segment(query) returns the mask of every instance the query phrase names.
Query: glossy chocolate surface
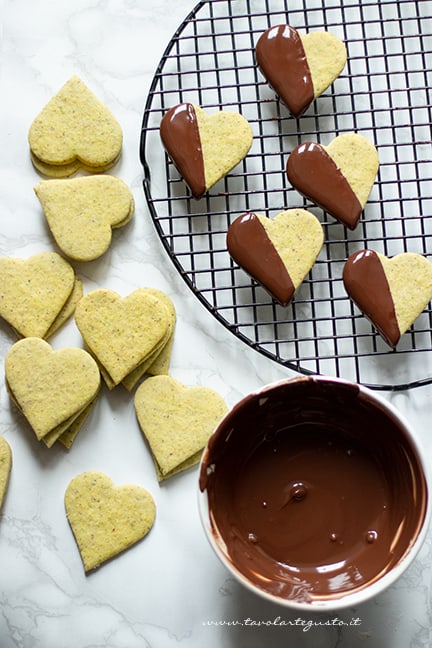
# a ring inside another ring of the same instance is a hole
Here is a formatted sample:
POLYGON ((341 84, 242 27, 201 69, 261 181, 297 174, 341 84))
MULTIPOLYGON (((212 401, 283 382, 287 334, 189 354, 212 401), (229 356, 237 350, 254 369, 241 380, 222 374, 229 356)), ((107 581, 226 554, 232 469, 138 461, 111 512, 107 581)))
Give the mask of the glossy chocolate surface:
POLYGON ((214 537, 233 566, 251 583, 272 595, 300 602, 311 602, 342 597, 374 582, 394 567, 404 556, 417 536, 425 516, 427 493, 424 476, 414 450, 402 425, 353 385, 343 383, 336 386, 331 381, 303 378, 243 399, 210 439, 201 468, 200 487, 207 495, 214 537))
POLYGON ((314 90, 310 71, 301 39, 297 31, 288 25, 278 25, 269 29, 261 35, 256 46, 256 59, 259 68, 269 84, 289 110, 294 117, 300 117, 314 99, 314 90))
POLYGON ((193 196, 197 199, 201 198, 206 190, 203 154, 195 110, 193 104, 185 103, 173 107, 166 112, 160 124, 160 136, 164 146, 180 174, 188 185, 193 196))
POLYGON ((256 214, 248 213, 239 217, 230 225, 227 235, 227 244, 228 250, 233 259, 252 277, 266 289, 274 299, 282 305, 287 305, 293 296, 295 289, 290 276, 280 256, 256 214))
POLYGON ((376 252, 369 250, 361 250, 351 255, 345 263, 343 274, 344 285, 348 294, 358 307, 377 329, 388 345, 394 348, 397 344, 401 336, 396 316, 394 303, 386 276, 381 262, 376 252))
POLYGON ((355 228, 361 215, 362 207, 356 195, 340 170, 321 144, 311 142, 307 142, 296 147, 289 156, 287 164, 287 176, 291 184, 304 196, 322 208, 350 229, 355 228))

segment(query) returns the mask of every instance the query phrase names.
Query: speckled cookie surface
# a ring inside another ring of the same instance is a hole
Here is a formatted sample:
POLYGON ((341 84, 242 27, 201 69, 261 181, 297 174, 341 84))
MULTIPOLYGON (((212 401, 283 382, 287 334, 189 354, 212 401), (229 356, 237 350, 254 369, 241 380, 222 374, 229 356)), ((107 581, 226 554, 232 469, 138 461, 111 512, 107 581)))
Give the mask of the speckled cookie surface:
POLYGON ((64 323, 73 312, 77 299, 81 296, 82 290, 81 281, 77 279, 73 268, 63 257, 54 252, 43 252, 25 259, 6 257, 0 257, 0 316, 8 322, 20 336, 48 337, 64 323))
POLYGON ((256 49, 256 55, 257 63, 262 73, 281 100, 295 117, 300 117, 314 100, 318 98, 335 80, 340 74, 345 66, 347 58, 347 53, 344 43, 333 33, 326 31, 313 31, 303 34, 289 25, 283 24, 271 27, 261 35, 257 42, 256 49))
POLYGON ((8 487, 10 474, 12 466, 12 452, 9 444, 3 436, 0 436, 0 511, 1 511, 4 501, 8 487))
POLYGON ((84 349, 71 347, 55 350, 45 341, 39 338, 25 338, 12 345, 5 358, 5 378, 10 395, 29 423, 38 440, 44 440, 49 447, 81 416, 94 401, 100 386, 100 375, 96 362, 84 349))
POLYGON ((149 533, 155 520, 156 508, 152 495, 145 489, 136 485, 116 486, 108 476, 98 471, 88 471, 80 474, 70 481, 66 489, 64 499, 66 514, 78 547, 85 572, 95 569, 135 544, 149 533))
POLYGON ((158 345, 151 355, 147 356, 142 363, 122 380, 122 384, 130 391, 135 387, 138 382, 146 373, 153 376, 160 375, 168 375, 170 366, 171 357, 173 346, 176 321, 176 310, 173 302, 168 295, 159 289, 151 288, 145 288, 146 292, 160 300, 165 305, 167 310, 168 324, 167 330, 162 345, 158 345))
POLYGON ((215 427, 227 410, 225 402, 220 395, 213 390, 203 386, 188 386, 169 376, 155 376, 146 379, 138 388, 135 394, 134 404, 138 421, 144 436, 149 444, 154 460, 159 480, 165 479, 178 472, 198 463, 202 451, 215 427))
POLYGON ((339 135, 326 146, 315 142, 306 142, 295 147, 288 158, 286 170, 289 181, 302 195, 324 209, 332 216, 350 229, 355 229, 359 221, 362 212, 368 200, 379 169, 378 151, 372 142, 359 133, 350 132, 339 135))
POLYGON ((74 173, 81 167, 94 172, 106 171, 119 159, 122 146, 122 129, 111 112, 96 96, 77 75, 71 77, 49 101, 33 121, 29 130, 28 139, 33 162, 38 170, 49 176, 57 177, 68 176, 74 173))
POLYGON ((123 298, 113 290, 100 288, 86 294, 77 305, 75 313, 76 324, 89 350, 100 364, 102 375, 110 389, 121 382, 147 360, 154 361, 157 353, 165 346, 171 333, 172 317, 165 303, 157 296, 144 288, 138 289, 123 298))
POLYGON ((343 279, 347 292, 357 306, 375 326, 389 346, 395 348, 401 337, 410 327, 423 311, 432 298, 432 264, 425 256, 415 253, 402 253, 390 258, 372 250, 361 250, 351 255, 344 266, 343 279))
POLYGON ((63 254, 72 259, 80 261, 88 261, 96 259, 105 253, 111 244, 113 228, 121 227, 131 220, 134 210, 134 199, 129 187, 119 178, 109 175, 98 175, 59 180, 45 180, 34 188, 55 241, 63 254))
POLYGON ((313 214, 304 209, 294 209, 281 212, 275 218, 269 218, 260 214, 248 213, 234 220, 228 230, 227 239, 228 250, 236 262, 259 283, 282 305, 287 305, 291 300, 295 291, 301 284, 314 264, 323 244, 324 238, 322 226, 313 214))
POLYGON ((247 120, 237 112, 224 110, 208 114, 201 107, 188 103, 175 106, 167 111, 162 120, 160 127, 160 132, 163 145, 195 198, 199 199, 221 179, 225 176, 247 155, 253 140, 252 130, 247 120))

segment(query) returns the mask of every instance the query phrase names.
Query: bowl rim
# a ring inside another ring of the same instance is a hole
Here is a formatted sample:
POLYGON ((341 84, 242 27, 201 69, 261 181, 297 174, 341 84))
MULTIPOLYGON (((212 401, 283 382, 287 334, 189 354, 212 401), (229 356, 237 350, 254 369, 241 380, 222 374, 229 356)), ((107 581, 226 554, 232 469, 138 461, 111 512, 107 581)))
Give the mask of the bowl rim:
MULTIPOLYGON (((383 411, 395 418, 405 433, 407 440, 415 452, 424 479, 426 494, 425 509, 421 525, 414 540, 398 563, 376 581, 352 592, 324 600, 300 601, 277 596, 260 588, 248 579, 229 559, 220 546, 223 541, 222 537, 216 538, 217 534, 212 526, 206 490, 197 485, 198 509, 200 522, 209 543, 219 560, 237 580, 251 592, 270 602, 289 609, 310 612, 330 612, 358 605, 367 601, 381 593, 397 581, 414 561, 424 542, 430 526, 432 511, 432 483, 429 465, 426 460, 426 452, 415 429, 397 408, 381 394, 363 385, 345 379, 312 375, 286 378, 268 383, 241 398, 222 418, 211 435, 210 440, 230 417, 234 410, 240 408, 252 398, 258 398, 268 392, 291 383, 316 381, 355 387, 374 404, 378 405, 383 411)), ((208 445, 207 443, 200 460, 198 476, 200 474, 206 458, 208 445)))

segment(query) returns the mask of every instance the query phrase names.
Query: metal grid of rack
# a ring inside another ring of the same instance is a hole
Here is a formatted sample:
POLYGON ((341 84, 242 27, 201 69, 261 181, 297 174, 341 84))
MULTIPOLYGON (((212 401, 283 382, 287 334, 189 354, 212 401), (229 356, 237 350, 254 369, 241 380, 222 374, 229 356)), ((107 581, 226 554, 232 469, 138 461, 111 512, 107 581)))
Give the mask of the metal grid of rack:
POLYGON ((251 347, 298 372, 342 377, 380 389, 405 389, 432 382, 432 312, 430 304, 402 338, 396 350, 391 352, 374 328, 347 297, 341 278, 345 259, 356 250, 370 248, 390 256, 407 251, 432 256, 432 158, 431 153, 432 3, 419 0, 328 0, 289 0, 211 0, 200 2, 175 32, 156 70, 144 111, 140 148, 144 174, 144 191, 154 224, 164 246, 189 287, 220 322, 251 347), (320 256, 288 307, 281 307, 233 262, 226 249, 226 233, 231 221, 249 210, 271 216, 291 207, 304 207, 315 213, 324 228, 325 242, 320 256), (352 232, 301 197, 288 183, 284 169, 290 151, 301 142, 316 141, 325 145, 339 133, 357 131, 375 143, 380 157, 380 171, 358 226, 352 232), (239 111, 251 124, 255 139, 247 158, 200 200, 196 202, 162 148, 158 127, 165 111, 179 102, 196 103, 210 113, 222 109, 239 111), (293 118, 277 99, 256 66, 254 51, 256 41, 267 27, 285 23, 303 31, 330 30, 346 43, 348 62, 339 79, 298 119, 293 118))

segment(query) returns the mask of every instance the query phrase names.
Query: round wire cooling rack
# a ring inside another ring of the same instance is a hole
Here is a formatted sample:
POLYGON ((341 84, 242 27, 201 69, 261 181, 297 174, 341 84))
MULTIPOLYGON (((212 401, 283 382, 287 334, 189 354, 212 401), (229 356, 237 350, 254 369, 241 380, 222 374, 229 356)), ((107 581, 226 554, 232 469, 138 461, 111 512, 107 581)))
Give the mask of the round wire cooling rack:
POLYGON ((347 297, 342 281, 342 269, 349 254, 367 247, 391 257, 401 252, 417 252, 429 257, 432 253, 432 162, 431 157, 432 3, 421 0, 325 0, 263 0, 208 0, 199 2, 172 37, 157 68, 145 106, 139 151, 144 171, 143 188, 158 235, 177 269, 195 295, 223 325, 255 350, 298 372, 340 377, 383 390, 406 389, 432 383, 432 312, 429 304, 394 350, 389 350, 377 332, 347 297), (320 255, 289 306, 281 307, 232 260, 226 248, 226 233, 231 221, 249 210, 272 217, 282 210, 302 206, 316 214, 324 228, 325 242, 320 255), (284 169, 290 151, 301 142, 316 141, 326 145, 336 134, 357 131, 375 143, 380 157, 380 171, 357 228, 352 232, 301 197, 288 183, 284 169), (158 129, 165 110, 181 102, 197 104, 209 113, 224 109, 239 111, 250 123, 255 137, 247 158, 197 202, 163 150, 158 129), (259 35, 270 26, 286 23, 302 31, 329 30, 346 43, 349 61, 341 75, 301 118, 294 119, 276 97, 256 67, 254 48, 259 35))

